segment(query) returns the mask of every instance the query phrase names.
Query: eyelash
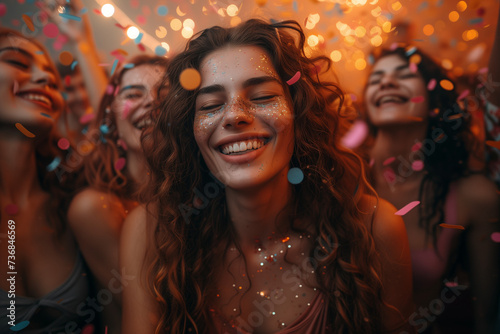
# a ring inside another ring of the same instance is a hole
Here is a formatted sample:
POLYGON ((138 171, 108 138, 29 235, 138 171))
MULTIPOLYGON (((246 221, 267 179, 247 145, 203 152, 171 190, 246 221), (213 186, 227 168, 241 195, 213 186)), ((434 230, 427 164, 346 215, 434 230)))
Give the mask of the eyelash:
MULTIPOLYGON (((413 73, 409 73, 407 74, 402 74, 397 77, 398 79, 402 79, 413 78, 417 77, 417 75, 413 73)), ((379 84, 381 80, 381 78, 378 78, 368 82, 368 85, 372 85, 379 84)))
MULTIPOLYGON (((251 101, 253 101, 257 104, 262 104, 266 102, 270 102, 279 95, 266 95, 264 96, 256 97, 251 99, 251 101)), ((227 103, 220 103, 222 104, 217 104, 204 106, 199 109, 201 111, 211 111, 216 110, 225 105, 227 103)))
POLYGON ((24 63, 18 61, 12 60, 8 60, 9 63, 21 68, 26 69, 28 68, 28 65, 24 63))

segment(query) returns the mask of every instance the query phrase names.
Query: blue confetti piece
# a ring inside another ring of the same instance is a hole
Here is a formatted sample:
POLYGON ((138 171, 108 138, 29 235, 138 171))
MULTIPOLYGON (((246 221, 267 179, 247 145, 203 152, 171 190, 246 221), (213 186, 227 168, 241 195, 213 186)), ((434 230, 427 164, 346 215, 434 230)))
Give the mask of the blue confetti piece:
POLYGON ((59 165, 61 161, 61 158, 59 157, 55 157, 53 161, 46 167, 47 171, 51 172, 52 171, 56 169, 59 165))
POLYGON ((60 13, 59 16, 63 17, 63 18, 77 21, 81 21, 81 17, 79 17, 77 16, 64 13, 60 13))
POLYGON ((53 119, 52 118, 49 114, 44 113, 40 113, 41 115, 45 117, 53 119))
POLYGON ((479 24, 483 22, 483 18, 479 17, 479 18, 470 19, 468 22, 470 25, 479 24))
POLYGON ((168 7, 167 7, 163 5, 157 8, 157 14, 161 16, 164 16, 168 14, 168 7))
POLYGON ((104 143, 105 144, 106 142, 107 144, 107 142, 103 135, 101 133, 100 138, 103 144, 104 143))
POLYGON ((437 44, 438 42, 438 38, 434 35, 433 34, 430 38, 430 42, 434 44, 437 44))
POLYGON ((118 62, 118 61, 116 58, 113 63, 110 75, 112 76, 114 73, 116 69, 118 62))
POLYGON ((129 69, 134 68, 135 64, 131 63, 128 63, 123 66, 123 67, 127 69, 129 69))
POLYGON ((339 37, 337 36, 335 36, 329 40, 329 42, 334 43, 338 41, 339 39, 339 37))
POLYGON ((167 50, 160 45, 159 45, 157 46, 156 46, 155 50, 155 54, 158 56, 164 56, 166 54, 167 50))
POLYGON ((88 125, 86 125, 81 131, 82 134, 86 134, 88 131, 88 125))
POLYGON ((44 52, 40 50, 36 51, 35 50, 35 54, 40 55, 44 55, 44 52))
POLYGON ((30 323, 31 322, 26 320, 18 323, 14 326, 10 327, 10 330, 15 331, 19 331, 27 327, 30 323))
POLYGON ((140 33, 139 34, 135 40, 134 39, 135 44, 139 44, 141 41, 143 37, 143 33, 142 32, 140 33))
POLYGON ((35 0, 27 0, 26 3, 29 4, 34 4, 35 2, 35 0))
POLYGON ((368 61, 370 65, 373 65, 375 62, 375 58, 371 53, 368 57, 368 61))
POLYGON ((417 48, 415 47, 413 47, 409 49, 406 52, 406 56, 409 57, 417 51, 417 48))
POLYGON ((287 177, 288 177, 288 181, 293 184, 298 184, 302 182, 304 178, 304 175, 301 169, 294 167, 289 170, 287 177))
POLYGON ((75 70, 74 69, 78 63, 78 61, 74 60, 71 65, 71 67, 70 65, 71 70, 75 70))
POLYGON ((296 12, 298 12, 298 4, 296 0, 294 0, 293 3, 293 10, 296 12))
POLYGON ((421 3, 418 8, 417 11, 420 12, 422 11, 428 7, 428 3, 425 1, 421 3))
POLYGON ((66 101, 68 97, 68 94, 65 92, 61 92, 61 94, 64 100, 66 101))
POLYGON ((451 39, 450 44, 451 47, 456 47, 457 43, 457 39, 451 39))
POLYGON ((79 13, 81 15, 85 14, 86 12, 87 14, 88 9, 87 11, 87 7, 86 9, 85 7, 81 9, 79 13))
POLYGON ((336 3, 334 7, 335 10, 339 16, 343 16, 344 14, 341 8, 339 3, 336 3))
POLYGON ((441 7, 443 5, 444 1, 445 0, 439 0, 436 4, 437 7, 441 7))
POLYGON ((100 127, 100 131, 104 134, 108 134, 109 132, 109 128, 106 124, 102 124, 100 127))

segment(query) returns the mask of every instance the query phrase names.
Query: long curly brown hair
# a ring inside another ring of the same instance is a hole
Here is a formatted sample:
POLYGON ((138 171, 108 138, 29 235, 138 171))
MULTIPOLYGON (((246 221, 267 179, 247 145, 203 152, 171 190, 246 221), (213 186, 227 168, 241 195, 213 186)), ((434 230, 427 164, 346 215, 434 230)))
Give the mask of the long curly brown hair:
POLYGON ((114 168, 118 159, 125 157, 125 151, 123 147, 118 144, 119 136, 116 121, 116 114, 112 109, 113 102, 115 99, 116 88, 120 86, 123 76, 129 69, 143 65, 150 65, 163 67, 166 70, 169 60, 163 57, 144 55, 139 55, 122 64, 109 80, 108 88, 101 101, 96 116, 90 125, 88 130, 89 144, 91 147, 88 153, 84 158, 82 168, 85 179, 82 185, 89 185, 103 191, 114 193, 120 198, 135 199, 137 192, 136 186, 127 172, 127 168, 121 169, 114 168))
POLYGON ((299 24, 293 20, 270 24, 261 20, 252 19, 232 28, 213 27, 200 32, 189 41, 184 51, 173 59, 164 81, 170 88, 160 107, 161 113, 152 131, 144 139, 151 176, 149 207, 154 207, 157 223, 155 230, 154 261, 149 268, 150 288, 160 305, 161 315, 155 333, 184 333, 188 331, 207 333, 210 322, 208 292, 214 283, 214 264, 222 258, 212 250, 218 245, 226 245, 225 254, 235 233, 231 224, 223 189, 201 210, 196 204, 195 190, 215 181, 202 159, 193 134, 193 126, 197 91, 187 91, 181 85, 179 77, 184 69, 193 68, 199 71, 203 59, 213 51, 227 45, 258 46, 267 52, 292 101, 294 116, 295 146, 291 166, 298 166, 304 171, 305 179, 294 187, 290 208, 293 219, 290 224, 290 230, 300 230, 295 221, 307 221, 314 230, 315 246, 323 252, 315 275, 320 289, 330 300, 329 320, 339 333, 377 333, 380 329, 379 308, 381 297, 380 263, 371 234, 362 219, 371 213, 361 212, 357 205, 362 195, 372 191, 365 178, 362 163, 356 154, 339 146, 340 110, 342 91, 332 83, 319 81, 319 73, 330 69, 331 60, 324 56, 309 58, 304 53, 305 36, 299 24), (283 83, 298 72, 302 72, 300 80, 290 86, 283 83), (333 243, 341 246, 326 248, 320 246, 333 243), (185 220, 182 213, 189 212, 189 221, 185 220))

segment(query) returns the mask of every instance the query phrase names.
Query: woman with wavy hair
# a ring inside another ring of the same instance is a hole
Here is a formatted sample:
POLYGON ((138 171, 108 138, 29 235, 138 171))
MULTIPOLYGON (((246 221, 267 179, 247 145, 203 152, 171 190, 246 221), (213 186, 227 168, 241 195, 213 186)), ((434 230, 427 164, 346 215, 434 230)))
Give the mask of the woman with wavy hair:
POLYGON ((141 184, 147 175, 146 163, 140 139, 144 128, 151 123, 151 113, 154 109, 158 85, 167 68, 168 60, 162 57, 142 55, 133 58, 121 66, 111 78, 106 93, 101 101, 99 109, 86 135, 86 140, 80 142, 73 152, 74 156, 66 159, 70 161, 83 160, 83 166, 75 173, 80 174, 86 187, 73 198, 68 213, 68 220, 77 240, 83 255, 98 283, 98 287, 108 289, 112 294, 112 301, 104 309, 104 322, 108 327, 110 332, 120 333, 120 284, 115 284, 118 267, 119 237, 123 222, 129 211, 137 206, 138 200, 137 194, 141 184))
POLYGON ((60 90, 60 79, 53 63, 44 47, 39 43, 9 29, 0 28, 0 151, 0 231, 1 239, 0 262, 3 269, 0 274, 0 333, 23 329, 30 333, 62 332, 69 328, 72 332, 84 325, 87 317, 79 313, 79 306, 84 305, 89 295, 88 271, 80 255, 72 233, 66 222, 69 189, 63 188, 59 182, 55 170, 61 159, 54 130, 57 119, 63 110, 64 103, 60 90))
POLYGON ((413 201, 419 201, 419 206, 404 216, 412 256, 413 272, 414 299, 418 309, 410 318, 410 323, 421 333, 493 333, 493 325, 498 301, 499 249, 490 236, 499 229, 498 224, 499 209, 495 185, 483 175, 469 171, 470 154, 475 151, 473 144, 475 140, 469 126, 470 116, 463 108, 467 101, 459 101, 451 80, 441 68, 428 56, 415 47, 408 46, 387 50, 380 50, 372 69, 364 93, 368 119, 374 134, 370 155, 373 160, 373 183, 379 195, 399 208, 413 201), (467 301, 471 302, 471 293, 474 300, 474 311, 467 309, 467 301), (473 312, 475 323, 469 320, 473 312))
POLYGON ((319 81, 319 73, 331 66, 328 57, 308 58, 304 53, 305 34, 295 20, 272 24, 253 19, 232 28, 213 27, 205 30, 189 41, 184 51, 173 59, 167 75, 169 90, 161 105, 163 112, 145 141, 151 173, 148 205, 137 208, 127 218, 123 231, 121 249, 121 265, 128 274, 136 278, 125 287, 123 298, 123 333, 276 333, 397 333, 406 328, 408 315, 412 312, 411 291, 411 270, 404 225, 387 203, 374 197, 365 179, 361 162, 357 155, 339 146, 341 92, 333 83, 319 81), (200 74, 201 84, 194 89, 196 80, 200 74))

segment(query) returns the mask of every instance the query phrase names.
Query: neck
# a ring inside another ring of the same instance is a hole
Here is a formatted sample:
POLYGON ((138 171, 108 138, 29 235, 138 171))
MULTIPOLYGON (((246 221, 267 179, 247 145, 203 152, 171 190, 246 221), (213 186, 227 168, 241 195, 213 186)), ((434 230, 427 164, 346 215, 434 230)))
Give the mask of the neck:
POLYGON ((287 169, 263 186, 247 191, 243 191, 226 188, 226 199, 231 220, 236 231, 237 237, 243 248, 254 247, 256 238, 264 244, 269 242, 269 237, 274 236, 279 237, 288 230, 289 218, 284 212, 291 198, 292 190, 291 186, 287 178, 287 169))
POLYGON ((127 166, 127 170, 129 174, 132 177, 134 184, 139 185, 147 180, 147 173, 146 160, 142 151, 138 152, 130 150, 128 150, 126 154, 127 166))
POLYGON ((2 127, 0 134, 0 188, 1 196, 5 198, 7 202, 21 206, 26 202, 31 194, 41 189, 38 179, 36 166, 35 145, 34 139, 26 137, 15 129, 6 129, 2 127))
POLYGON ((374 159, 373 170, 376 177, 375 183, 378 185, 383 184, 388 182, 387 169, 389 168, 393 170, 396 178, 395 182, 401 182, 403 177, 404 181, 420 180, 422 176, 422 172, 418 170, 414 170, 412 165, 416 161, 423 161, 424 153, 420 150, 415 150, 415 145, 419 143, 424 144, 426 133, 427 123, 414 123, 410 124, 379 128, 375 140, 370 156, 374 159), (391 163, 388 159, 392 159, 391 163))

